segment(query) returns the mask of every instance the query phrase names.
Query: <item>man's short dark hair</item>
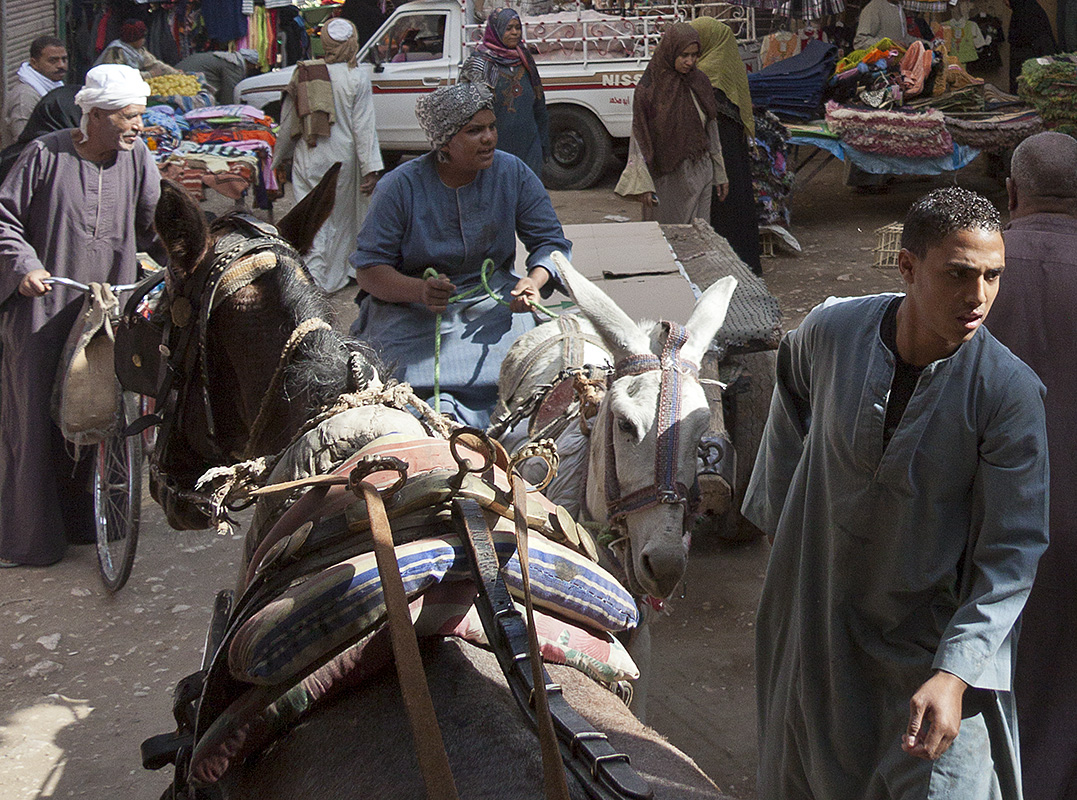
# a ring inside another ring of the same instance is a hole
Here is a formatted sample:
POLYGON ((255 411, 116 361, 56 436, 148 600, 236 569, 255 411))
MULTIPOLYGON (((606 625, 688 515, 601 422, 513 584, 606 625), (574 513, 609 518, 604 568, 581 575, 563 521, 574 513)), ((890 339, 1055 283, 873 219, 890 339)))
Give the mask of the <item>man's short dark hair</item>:
POLYGON ((1001 231, 1000 213, 989 200, 975 192, 955 187, 933 191, 916 201, 907 213, 901 239, 901 247, 908 250, 918 258, 924 258, 930 248, 938 246, 950 234, 964 230, 1001 231))
POLYGON ((49 35, 44 35, 32 40, 30 47, 30 59, 39 59, 46 47, 57 47, 66 48, 64 42, 55 36, 49 35))

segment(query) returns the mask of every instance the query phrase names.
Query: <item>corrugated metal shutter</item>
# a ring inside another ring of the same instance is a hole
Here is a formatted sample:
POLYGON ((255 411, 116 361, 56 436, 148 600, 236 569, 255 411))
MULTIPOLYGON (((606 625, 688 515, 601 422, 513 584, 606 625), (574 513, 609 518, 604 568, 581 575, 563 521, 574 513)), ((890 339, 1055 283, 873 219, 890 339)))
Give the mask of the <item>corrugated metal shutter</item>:
POLYGON ((40 35, 57 35, 56 0, 0 0, 0 65, 3 71, 2 93, 6 95, 6 89, 13 85, 16 79, 16 72, 21 63, 29 58, 30 43, 40 35))

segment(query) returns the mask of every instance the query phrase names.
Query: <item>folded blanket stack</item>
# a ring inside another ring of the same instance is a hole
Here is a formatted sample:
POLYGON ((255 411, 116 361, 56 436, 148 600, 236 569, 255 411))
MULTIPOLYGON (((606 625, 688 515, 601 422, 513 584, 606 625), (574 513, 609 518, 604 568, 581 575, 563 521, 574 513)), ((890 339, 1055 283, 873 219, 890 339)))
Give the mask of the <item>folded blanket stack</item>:
POLYGON ((818 117, 824 90, 834 70, 838 52, 835 46, 816 40, 810 40, 798 55, 777 62, 758 72, 750 73, 748 77, 753 105, 764 107, 783 118, 810 120, 818 117))
POLYGON ((838 134, 844 143, 862 152, 910 157, 933 157, 947 155, 953 152, 953 139, 945 127, 943 114, 936 110, 930 110, 922 113, 868 109, 858 109, 841 106, 832 101, 827 103, 826 118, 829 129, 838 134))
POLYGON ((1043 120, 1036 111, 1029 110, 1024 112, 977 117, 945 117, 945 125, 955 142, 986 151, 999 151, 1014 147, 1026 138, 1044 130, 1043 120))

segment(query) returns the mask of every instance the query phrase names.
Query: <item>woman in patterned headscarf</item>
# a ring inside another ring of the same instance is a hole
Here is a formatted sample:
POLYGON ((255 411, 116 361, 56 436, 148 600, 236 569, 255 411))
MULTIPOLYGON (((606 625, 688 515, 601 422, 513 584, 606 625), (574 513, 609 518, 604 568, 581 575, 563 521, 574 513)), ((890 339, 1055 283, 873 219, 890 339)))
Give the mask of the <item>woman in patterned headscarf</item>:
POLYGON ((420 395, 433 396, 435 353, 435 321, 440 314, 440 410, 469 425, 485 428, 496 401, 499 366, 512 342, 536 323, 529 311, 532 302, 548 292, 558 275, 550 257, 555 250, 569 254, 570 248, 541 181, 520 159, 495 149, 498 139, 491 91, 483 84, 459 83, 422 96, 415 112, 433 150, 392 170, 380 182, 350 262, 357 272, 360 312, 351 334, 375 344, 388 362, 397 364, 397 377, 410 383, 420 395), (515 270, 517 234, 528 250, 527 274, 521 277, 515 270), (485 279, 496 299, 489 296, 482 286, 483 264, 492 260, 485 279))
POLYGON ((709 79, 695 67, 701 52, 700 35, 688 23, 676 23, 668 27, 633 94, 633 121, 628 164, 615 190, 619 195, 639 197, 644 205, 644 219, 654 219, 661 223, 688 224, 696 217, 709 220, 713 185, 720 201, 724 201, 728 187, 716 120, 717 110, 709 79))
POLYGON ((518 12, 510 8, 498 8, 488 16, 483 40, 462 67, 462 80, 486 84, 494 94, 494 109, 498 127, 498 149, 520 157, 536 174, 541 174, 543 164, 550 154, 548 119, 542 84, 534 60, 524 44, 522 25, 518 12))
POLYGON ((749 148, 753 140, 755 127, 746 69, 739 53, 733 32, 728 25, 712 17, 701 16, 690 23, 701 37, 701 55, 696 67, 710 80, 718 113, 716 118, 723 159, 729 185, 727 199, 719 203, 712 198, 710 221, 714 230, 726 239, 737 254, 754 273, 761 275, 758 222, 749 148))

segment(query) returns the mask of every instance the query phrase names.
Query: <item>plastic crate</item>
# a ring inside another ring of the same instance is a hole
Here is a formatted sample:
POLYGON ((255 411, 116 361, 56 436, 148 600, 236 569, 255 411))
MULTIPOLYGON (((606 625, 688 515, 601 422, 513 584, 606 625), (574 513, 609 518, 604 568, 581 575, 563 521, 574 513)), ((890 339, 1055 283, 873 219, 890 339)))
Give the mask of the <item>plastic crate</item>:
POLYGON ((776 235, 770 231, 764 230, 760 232, 760 257, 769 258, 775 257, 775 251, 776 235))
POLYGON ((898 255, 901 249, 901 238, 903 230, 903 223, 894 222, 875 230, 879 241, 873 250, 874 258, 873 266, 877 268, 898 268, 898 255))

